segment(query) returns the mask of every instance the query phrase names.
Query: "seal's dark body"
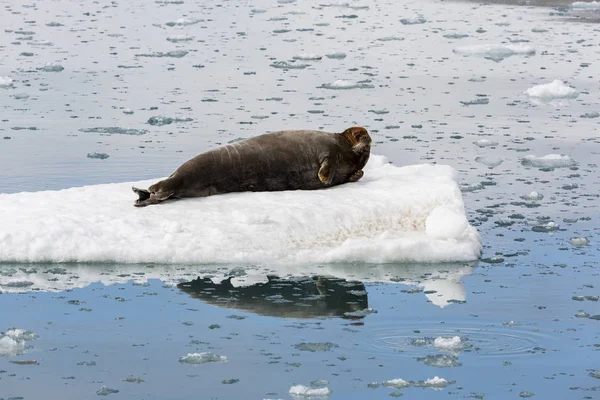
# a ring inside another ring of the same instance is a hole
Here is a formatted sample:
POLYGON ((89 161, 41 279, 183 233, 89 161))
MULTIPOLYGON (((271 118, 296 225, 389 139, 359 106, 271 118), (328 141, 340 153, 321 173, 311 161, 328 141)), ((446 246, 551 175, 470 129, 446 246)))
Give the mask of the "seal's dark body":
POLYGON ((304 131, 285 131, 258 136, 240 141, 205 152, 184 163, 168 178, 149 187, 147 191, 133 188, 140 197, 136 205, 146 205, 172 198, 201 197, 232 192, 255 191, 310 190, 320 189, 349 182, 354 174, 362 170, 369 158, 369 150, 358 152, 353 151, 352 143, 342 134, 303 130, 304 131), (329 181, 324 182, 323 178, 319 176, 323 171, 329 175, 329 181), (324 163, 328 164, 324 171, 323 167, 324 163))

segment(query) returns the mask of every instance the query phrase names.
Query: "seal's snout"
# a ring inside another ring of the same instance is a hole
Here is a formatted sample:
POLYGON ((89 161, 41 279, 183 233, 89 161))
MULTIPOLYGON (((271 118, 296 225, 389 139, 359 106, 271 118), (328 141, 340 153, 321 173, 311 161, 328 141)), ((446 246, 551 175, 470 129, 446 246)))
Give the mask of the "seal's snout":
POLYGON ((349 142, 352 147, 353 151, 358 154, 365 151, 369 151, 372 140, 366 129, 362 127, 352 127, 345 130, 342 134, 349 142))

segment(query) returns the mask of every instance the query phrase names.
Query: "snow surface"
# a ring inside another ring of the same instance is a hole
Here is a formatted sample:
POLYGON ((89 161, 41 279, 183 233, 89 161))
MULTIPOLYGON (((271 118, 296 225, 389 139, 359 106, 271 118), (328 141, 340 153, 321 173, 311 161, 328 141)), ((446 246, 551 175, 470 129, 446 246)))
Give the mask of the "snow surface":
MULTIPOLYGON (((139 209, 133 207, 135 196, 131 190, 132 183, 105 184, 54 191, 0 194, 0 262, 83 262, 160 263, 216 263, 333 262, 355 261, 384 263, 391 262, 431 262, 476 260, 481 252, 480 235, 467 223, 456 171, 448 166, 427 164, 398 167, 391 165, 383 156, 373 156, 366 168, 364 178, 358 182, 318 191, 302 191, 239 193, 175 201, 139 209), (449 228, 444 224, 458 224, 449 228)), ((146 187, 157 180, 133 183, 139 187, 146 187)))
POLYGON ((539 98, 549 100, 556 99, 575 98, 579 96, 579 94, 577 91, 560 80, 555 80, 552 82, 547 84, 543 84, 535 86, 526 90, 525 93, 529 96, 535 98, 539 98))

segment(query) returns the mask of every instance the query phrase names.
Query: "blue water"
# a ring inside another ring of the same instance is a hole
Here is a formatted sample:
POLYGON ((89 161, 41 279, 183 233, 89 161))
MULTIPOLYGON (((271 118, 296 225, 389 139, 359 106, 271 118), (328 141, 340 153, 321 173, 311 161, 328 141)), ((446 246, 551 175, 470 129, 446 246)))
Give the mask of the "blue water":
MULTIPOLYGON (((532 395, 537 399, 600 399, 600 284, 597 245, 599 118, 589 117, 599 111, 597 24, 576 24, 551 9, 438 2, 360 2, 367 9, 307 2, 186 2, 178 3, 60 1, 31 4, 3 2, 0 41, 0 77, 11 77, 13 84, 0 90, 0 194, 155 178, 170 174, 183 160, 220 144, 272 130, 308 128, 338 131, 352 125, 367 126, 377 145, 372 150, 399 165, 430 162, 453 165, 460 173, 461 184, 485 184, 463 194, 468 217, 481 233, 484 246, 483 259, 473 265, 360 265, 328 267, 340 279, 364 285, 369 312, 358 318, 343 314, 356 307, 355 294, 343 291, 321 292, 314 286, 303 287, 321 299, 281 302, 280 288, 257 291, 256 297, 234 297, 255 289, 234 289, 230 294, 190 296, 175 285, 199 276, 222 276, 251 270, 251 266, 193 266, 0 264, 0 332, 23 328, 38 335, 15 355, 0 355, 0 399, 94 398, 113 389, 110 398, 179 399, 288 398, 291 386, 326 379, 331 399, 389 398, 391 394, 420 399, 447 398, 514 399, 532 395), (535 56, 514 55, 502 60, 458 56, 451 51, 457 46, 514 41, 536 47, 535 56), (534 105, 523 93, 527 88, 561 78, 580 93, 577 99, 534 105), (575 167, 544 170, 521 164, 523 156, 555 154, 567 154, 578 162, 575 167), (381 386, 387 380, 423 381, 436 376, 451 382, 441 389, 414 387, 395 389, 381 386), (304 52, 324 56, 301 70, 270 68, 272 62, 290 60, 304 52), (226 356, 228 361, 191 365, 178 361, 189 353, 203 352, 226 356), (81 131, 98 126, 148 130, 144 135, 105 134, 81 131), (322 86, 340 79, 367 83, 372 89, 331 90, 322 86), (433 339, 459 336, 463 347, 452 350, 435 348, 433 339), (420 358, 442 354, 455 361, 452 367, 427 366, 420 358), (159 127, 146 123, 153 115, 194 119, 159 127), (187 50, 183 58, 155 58, 135 55, 187 50), (427 22, 404 26, 399 20, 421 13, 427 22), (328 351, 305 351, 302 343, 332 344, 328 351), (165 23, 183 18, 200 20, 192 25, 170 27, 165 23), (493 168, 474 160, 483 156, 503 160, 493 168), (63 65, 61 73, 38 70, 47 62, 63 65), (174 44, 165 38, 186 33, 195 39, 174 44), (499 145, 481 149, 472 143, 485 137, 499 145), (537 202, 520 199, 534 190, 545 196, 537 202), (569 239, 587 237, 588 244, 577 248, 569 239), (484 96, 489 104, 463 105, 484 96), (86 157, 93 152, 108 154, 105 160, 86 157), (447 39, 446 34, 467 34, 464 39, 447 39), (343 51, 346 59, 325 57, 343 51), (552 221, 559 228, 541 232, 552 221), (53 46, 31 43, 35 40, 53 42, 53 46), (53 20, 64 26, 46 26, 53 20)), ((272 267, 273 274, 290 280, 289 270, 272 267)))

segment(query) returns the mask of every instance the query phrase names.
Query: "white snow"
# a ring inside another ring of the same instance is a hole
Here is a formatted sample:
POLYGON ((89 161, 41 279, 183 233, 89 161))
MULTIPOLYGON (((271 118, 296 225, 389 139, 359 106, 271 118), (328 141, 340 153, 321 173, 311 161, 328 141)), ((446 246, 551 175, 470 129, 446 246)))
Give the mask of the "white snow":
POLYGON ((570 5, 570 7, 575 9, 596 10, 600 10, 600 2, 598 1, 593 1, 591 2, 575 2, 570 5))
POLYGON ((312 388, 301 385, 293 385, 289 390, 289 394, 293 396, 310 397, 318 397, 316 396, 325 397, 331 395, 331 390, 326 387, 316 388, 312 388))
POLYGON ((452 351, 459 350, 462 346, 462 340, 458 335, 453 337, 438 337, 434 339, 434 346, 441 350, 452 351))
POLYGON ((567 155, 553 154, 549 154, 542 157, 537 157, 533 155, 525 156, 522 160, 522 165, 530 165, 537 168, 566 168, 571 167, 577 165, 577 162, 567 155))
MULTIPOLYGON (((131 190, 132 183, 105 184, 54 191, 0 194, 0 262, 74 262, 171 263, 271 263, 281 262, 320 263, 349 261, 387 263, 396 262, 431 262, 476 260, 481 252, 480 236, 474 228, 466 223, 463 201, 457 182, 457 172, 449 166, 427 164, 398 167, 389 164, 383 156, 372 156, 361 181, 324 190, 247 193, 238 193, 169 202, 139 209, 132 206, 136 197, 131 190), (460 227, 443 228, 443 223, 460 221, 460 227)), ((157 180, 133 183, 139 187, 146 187, 157 180)))
POLYGON ((0 88, 2 88, 4 89, 13 87, 13 79, 9 77, 4 77, 0 76, 0 88))
POLYGON ((500 60, 513 55, 532 55, 536 53, 535 49, 531 46, 523 44, 483 44, 481 45, 472 45, 456 47, 453 52, 460 55, 471 56, 482 56, 496 60, 500 60))
POLYGON ((396 379, 389 380, 382 382, 382 385, 390 387, 398 388, 402 388, 407 387, 411 385, 411 383, 407 381, 400 378, 396 378, 396 379))
POLYGON ((566 85, 560 80, 555 80, 552 82, 547 84, 543 84, 535 86, 526 90, 524 93, 533 98, 538 98, 548 100, 556 99, 575 98, 579 96, 579 94, 576 90, 571 87, 566 85))

